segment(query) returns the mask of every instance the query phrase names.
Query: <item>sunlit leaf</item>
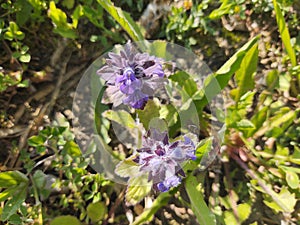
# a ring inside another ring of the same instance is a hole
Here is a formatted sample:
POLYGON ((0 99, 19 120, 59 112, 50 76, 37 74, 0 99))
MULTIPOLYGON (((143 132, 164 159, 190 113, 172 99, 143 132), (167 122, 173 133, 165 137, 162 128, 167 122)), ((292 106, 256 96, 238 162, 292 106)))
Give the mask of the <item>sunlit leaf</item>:
POLYGON ((71 156, 76 157, 81 156, 81 151, 78 145, 73 141, 67 141, 65 145, 64 146, 64 151, 65 149, 67 153, 71 156))
POLYGON ((87 208, 87 213, 88 217, 93 221, 91 222, 96 222, 102 220, 105 216, 107 213, 107 208, 104 202, 97 202, 95 203, 90 203, 87 208))
POLYGON ((103 116, 111 120, 116 122, 126 128, 130 128, 131 129, 136 127, 136 124, 134 120, 130 114, 124 110, 108 110, 103 113, 103 116))
POLYGON ((31 58, 30 54, 23 54, 25 55, 21 55, 19 58, 20 61, 26 63, 30 62, 31 58))
POLYGON ((144 174, 140 176, 131 177, 128 182, 128 186, 126 192, 126 196, 125 196, 127 204, 130 205, 134 205, 140 202, 143 198, 147 196, 151 190, 152 186, 152 182, 148 182, 148 174, 144 174))
POLYGON ((242 60, 243 60, 247 52, 257 43, 259 36, 256 36, 250 40, 245 44, 227 61, 223 65, 216 73, 208 76, 205 80, 203 89, 199 90, 198 92, 200 93, 198 98, 196 99, 195 103, 197 106, 199 110, 200 110, 214 98, 228 83, 228 82, 234 73, 240 68, 242 60))
POLYGON ((4 207, 2 212, 1 219, 5 221, 6 220, 15 213, 20 208, 21 204, 25 201, 27 193, 27 183, 21 183, 18 187, 18 189, 12 197, 12 198, 5 203, 4 207))
POLYGON ((73 28, 72 24, 68 23, 66 13, 61 10, 58 8, 56 6, 54 1, 51 1, 49 5, 48 15, 50 19, 51 19, 54 25, 54 29, 53 31, 59 34, 64 37, 73 39, 77 37, 77 35, 74 29, 73 28))
POLYGON ((258 44, 256 43, 248 50, 246 54, 241 63, 240 68, 236 71, 235 76, 235 77, 237 84, 237 92, 235 98, 236 103, 239 101, 240 97, 246 93, 246 91, 250 90, 254 88, 254 80, 253 75, 256 71, 258 59, 258 44))
POLYGON ((291 44, 291 41, 289 31, 286 23, 283 16, 280 8, 276 0, 273 0, 274 7, 276 15, 276 18, 279 30, 283 43, 290 58, 291 62, 292 65, 295 66, 297 65, 296 56, 293 48, 291 44))
POLYGON ((236 128, 240 130, 242 130, 255 129, 255 125, 250 121, 246 119, 243 119, 237 122, 236 123, 236 128))
POLYGON ((213 214, 207 206, 205 202, 203 197, 203 193, 202 193, 199 185, 200 185, 196 178, 196 177, 190 175, 190 176, 187 177, 186 182, 185 184, 188 195, 191 202, 191 206, 193 211, 196 216, 199 223, 205 225, 215 225, 216 223, 215 215, 213 214))
POLYGON ((247 203, 241 203, 243 204, 239 204, 237 207, 238 214, 240 221, 241 222, 245 221, 249 216, 251 212, 251 205, 247 203))
POLYGON ((28 178, 22 173, 18 171, 6 171, 8 172, 4 172, 0 173, 0 187, 3 188, 7 188, 12 186, 17 185, 23 182, 23 183, 27 183, 28 182, 28 178))
POLYGON ((150 55, 156 55, 154 56, 162 58, 166 59, 168 57, 167 54, 168 54, 166 50, 167 46, 167 42, 165 41, 159 40, 157 40, 152 43, 151 42, 150 49, 151 47, 150 51, 150 55))
POLYGON ((224 0, 219 8, 212 11, 209 16, 210 19, 218 19, 225 15, 229 13, 236 4, 234 1, 228 0, 224 0))
POLYGON ((279 202, 274 201, 266 200, 263 201, 267 206, 273 209, 277 212, 281 211, 282 212, 293 212, 297 200, 295 197, 295 193, 291 194, 286 187, 282 187, 282 188, 279 194, 275 193, 273 194, 276 195, 279 201, 279 202), (281 204, 279 206, 278 202, 279 203, 281 204))
POLYGON ((132 156, 128 158, 121 161, 116 167, 115 172, 121 177, 132 177, 137 176, 139 172, 139 169, 140 165, 132 160, 135 158, 136 158, 136 156, 132 156))
POLYGON ((162 119, 166 119, 164 120, 168 121, 168 125, 171 126, 175 124, 177 122, 178 118, 178 113, 176 109, 173 105, 169 104, 167 105, 162 105, 160 111, 159 110, 160 118, 162 119))
POLYGON ((18 189, 18 186, 14 186, 10 187, 6 189, 0 193, 0 202, 3 202, 4 201, 10 197, 15 194, 15 193, 18 189))
POLYGON ((286 173, 286 180, 288 185, 293 189, 299 189, 300 187, 299 176, 297 175, 298 174, 292 171, 287 170, 285 171, 286 173))
POLYGON ((115 19, 129 35, 134 41, 140 41, 144 40, 144 38, 140 30, 140 29, 133 19, 131 17, 129 13, 122 11, 122 9, 118 7, 115 7, 113 3, 109 0, 97 0, 98 3, 115 19))
POLYGON ((158 100, 158 99, 155 98, 155 99, 147 101, 147 103, 144 109, 142 110, 137 110, 138 115, 140 119, 140 121, 143 125, 145 129, 147 129, 149 128, 149 124, 153 118, 158 118, 159 116, 160 104, 158 100))
POLYGON ((50 225, 81 225, 80 221, 75 217, 73 216, 68 215, 66 216, 59 216, 53 219, 50 223, 50 225))

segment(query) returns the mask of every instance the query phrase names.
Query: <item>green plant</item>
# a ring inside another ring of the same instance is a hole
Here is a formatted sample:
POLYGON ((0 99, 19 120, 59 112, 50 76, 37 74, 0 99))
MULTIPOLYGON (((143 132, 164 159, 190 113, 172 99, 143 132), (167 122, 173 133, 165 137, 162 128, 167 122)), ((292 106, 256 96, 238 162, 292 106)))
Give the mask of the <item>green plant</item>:
POLYGON ((191 8, 179 7, 172 6, 170 14, 168 16, 168 22, 166 26, 166 34, 167 40, 177 41, 184 44, 186 46, 191 46, 197 44, 198 40, 194 38, 197 34, 202 33, 206 34, 207 33, 213 34, 214 32, 213 28, 210 23, 209 19, 204 15, 206 15, 206 11, 212 1, 210 0, 205 0, 198 4, 193 4, 191 8))

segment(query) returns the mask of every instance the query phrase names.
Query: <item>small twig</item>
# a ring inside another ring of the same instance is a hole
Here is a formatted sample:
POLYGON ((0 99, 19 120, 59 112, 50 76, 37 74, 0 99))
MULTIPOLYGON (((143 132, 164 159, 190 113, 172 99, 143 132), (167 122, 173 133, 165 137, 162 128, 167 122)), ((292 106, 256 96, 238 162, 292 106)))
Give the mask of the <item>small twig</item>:
POLYGON ((62 57, 61 57, 64 51, 67 46, 68 42, 66 39, 61 40, 63 41, 58 41, 58 47, 57 45, 56 49, 52 55, 51 59, 50 60, 50 66, 54 68, 56 68, 59 64, 58 62, 60 61, 62 57))

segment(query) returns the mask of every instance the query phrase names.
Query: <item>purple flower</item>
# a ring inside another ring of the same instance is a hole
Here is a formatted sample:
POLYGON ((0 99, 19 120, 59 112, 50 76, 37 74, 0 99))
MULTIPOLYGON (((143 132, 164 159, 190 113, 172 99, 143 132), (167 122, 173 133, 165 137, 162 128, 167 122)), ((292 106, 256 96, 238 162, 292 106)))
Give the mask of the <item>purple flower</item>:
POLYGON ((106 59, 106 65, 101 68, 96 73, 105 80, 108 87, 106 90, 106 95, 116 106, 122 103, 137 109, 143 109, 149 97, 153 96, 155 91, 162 87, 164 74, 162 66, 163 61, 160 59, 145 53, 140 53, 136 52, 131 43, 127 43, 124 49, 120 51, 120 54, 108 53, 109 59, 106 59))
POLYGON ((172 187, 177 187, 181 182, 182 177, 185 177, 185 174, 181 167, 181 164, 189 160, 196 160, 195 151, 195 147, 191 139, 184 135, 184 141, 180 140, 170 143, 168 136, 166 131, 162 133, 155 129, 150 129, 143 140, 143 148, 136 150, 139 154, 135 161, 140 165, 140 171, 148 172, 149 174, 148 180, 153 181, 154 189, 158 190, 162 192, 168 191, 172 187))

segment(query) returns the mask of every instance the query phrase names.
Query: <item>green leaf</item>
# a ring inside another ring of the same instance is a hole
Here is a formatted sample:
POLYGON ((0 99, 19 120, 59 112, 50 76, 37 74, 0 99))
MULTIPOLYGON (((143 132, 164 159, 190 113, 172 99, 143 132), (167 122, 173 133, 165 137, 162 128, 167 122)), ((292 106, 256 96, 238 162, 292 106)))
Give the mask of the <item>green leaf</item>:
POLYGON ((4 34, 4 38, 8 40, 13 41, 14 39, 23 40, 25 36, 25 34, 21 31, 20 31, 18 26, 15 22, 11 21, 10 23, 9 21, 9 26, 7 31, 4 34))
POLYGON ((61 216, 57 217, 50 222, 50 225, 81 225, 80 221, 75 217, 73 216, 68 215, 66 216, 61 216))
POLYGON ((282 133, 295 119, 297 115, 296 112, 287 107, 282 107, 277 113, 276 115, 266 121, 262 127, 254 134, 256 138, 263 135, 276 137, 282 134, 282 133), (277 129, 280 129, 280 132, 276 132, 277 129))
POLYGON ((230 1, 232 0, 224 0, 220 7, 219 8, 212 11, 209 16, 210 19, 218 19, 225 15, 230 13, 230 12, 234 7, 236 4, 237 3, 230 1))
POLYGON ((149 100, 146 105, 144 109, 142 110, 137 110, 137 112, 139 116, 141 122, 146 130, 148 130, 149 126, 149 124, 153 118, 155 118, 159 117, 159 112, 160 104, 158 99, 154 98, 153 100, 149 100))
POLYGON ((156 55, 154 56, 162 58, 166 59, 168 58, 166 49, 167 47, 167 42, 162 40, 157 40, 152 43, 151 42, 150 49, 151 47, 150 51, 150 55, 156 55))
POLYGON ((0 193, 0 202, 2 202, 9 198, 9 197, 13 196, 18 189, 18 186, 14 186, 10 187, 0 193))
POLYGON ((187 95, 187 98, 191 98, 196 92, 198 89, 197 85, 193 78, 187 73, 183 71, 178 71, 168 78, 175 82, 179 85, 180 90, 182 90, 185 92, 182 97, 186 95, 187 95))
POLYGON ((27 191, 27 183, 23 183, 18 186, 18 190, 17 193, 14 194, 11 199, 6 202, 3 209, 1 217, 2 220, 4 221, 9 219, 9 217, 16 213, 16 212, 20 207, 25 200, 26 199, 27 191))
POLYGON ((121 8, 117 7, 115 7, 113 3, 109 0, 97 0, 98 3, 115 19, 129 35, 134 41, 143 41, 144 39, 139 27, 138 26, 131 17, 129 13, 124 12, 121 8))
POLYGON ((268 90, 273 91, 275 87, 278 87, 279 85, 279 75, 278 70, 273 70, 269 72, 266 77, 266 82, 268 89, 268 90))
POLYGON ((192 209, 197 218, 198 222, 202 225, 216 225, 216 221, 215 216, 210 210, 207 206, 204 200, 203 195, 200 188, 201 182, 200 185, 195 176, 191 175, 187 177, 186 182, 186 190, 190 200, 192 209))
POLYGON ((81 151, 78 145, 73 141, 67 141, 65 145, 64 144, 64 148, 70 156, 77 157, 81 156, 81 151))
POLYGON ((132 224, 133 225, 137 225, 144 224, 153 220, 153 217, 158 210, 164 206, 168 204, 169 200, 170 199, 172 195, 171 196, 170 192, 166 192, 162 193, 156 198, 151 207, 151 208, 146 209, 142 214, 138 216, 132 224))
MULTIPOLYGON (((228 210, 226 210, 224 214, 225 214, 225 216, 224 220, 226 225, 238 224, 242 224, 249 216, 251 212, 251 207, 249 203, 242 203, 237 206, 238 220, 237 222, 237 219, 234 214, 233 209, 232 211, 231 206, 227 207, 230 209, 228 210)), ((228 199, 226 200, 230 202, 230 200, 228 199)))
POLYGON ((285 171, 286 175, 286 180, 288 185, 293 189, 299 189, 300 185, 299 180, 299 176, 297 175, 298 174, 292 171, 287 170, 285 171))
POLYGON ((171 126, 175 124, 177 122, 178 118, 178 113, 176 109, 173 105, 162 105, 159 114, 160 112, 160 117, 161 119, 165 119, 168 123, 169 126, 171 126))
POLYGON ((126 203, 129 205, 135 205, 140 202, 143 198, 147 196, 151 190, 152 184, 152 182, 148 182, 148 174, 144 174, 140 176, 131 177, 128 182, 128 186, 126 192, 126 197, 125 195, 126 201, 126 203))
POLYGON ((52 21, 57 27, 61 27, 66 25, 67 23, 67 15, 61 10, 57 8, 54 1, 50 1, 48 15, 52 21))
POLYGON ((21 183, 26 183, 28 182, 28 178, 22 173, 18 171, 6 171, 8 172, 4 172, 0 173, 0 187, 2 188, 6 188, 11 187, 17 185, 21 183))
POLYGON ((36 136, 33 136, 31 137, 27 140, 28 144, 29 145, 33 147, 44 146, 46 139, 47 141, 46 137, 44 137, 40 135, 36 136))
POLYGON ((278 202, 277 204, 277 201, 272 201, 272 199, 263 201, 267 206, 273 209, 277 212, 285 212, 290 213, 294 211, 294 208, 296 204, 297 200, 295 197, 295 193, 291 194, 288 190, 287 187, 282 187, 281 191, 278 194, 274 192, 273 194, 278 198, 278 202), (278 203, 279 203, 281 204, 279 205, 278 203))
POLYGON ((144 109, 142 110, 137 110, 138 115, 140 119, 140 121, 143 125, 146 130, 150 129, 149 128, 149 123, 150 123, 152 119, 160 117, 159 116, 159 114, 160 104, 158 99, 154 98, 153 100, 149 100, 146 105, 144 109))
POLYGON ((65 27, 58 27, 54 28, 53 32, 58 34, 62 36, 62 37, 74 39, 77 38, 77 35, 75 31, 73 30, 72 29, 70 25, 69 24, 65 27))
POLYGON ((74 28, 77 28, 79 18, 84 15, 84 13, 82 5, 78 5, 73 12, 72 17, 71 15, 72 19, 72 24, 74 28))
POLYGON ((243 119, 235 123, 237 129, 242 130, 244 130, 255 129, 255 125, 250 121, 246 119, 243 119))
POLYGON ((140 165, 132 160, 135 158, 136 158, 136 156, 132 156, 128 158, 123 160, 116 166, 115 173, 116 173, 121 177, 133 177, 138 175, 138 173, 140 165))
POLYGON ((20 224, 21 225, 22 224, 22 220, 20 215, 16 214, 12 214, 14 215, 10 216, 8 220, 9 220, 9 224, 19 225, 20 224))
POLYGON ((117 110, 119 111, 113 110, 108 110, 103 113, 104 118, 105 117, 108 118, 108 119, 116 122, 126 128, 132 129, 136 127, 136 124, 134 120, 130 114, 127 111, 123 110, 117 110))
POLYGON ((20 61, 26 63, 30 62, 31 58, 30 54, 23 54, 25 55, 21 55, 19 59, 20 61))
POLYGON ((214 98, 225 87, 232 76, 240 67, 243 60, 247 52, 257 43, 259 36, 256 36, 241 47, 223 66, 214 74, 208 76, 205 80, 203 89, 202 89, 197 92, 199 95, 196 99, 195 103, 197 106, 199 111, 214 98))
POLYGON ((76 38, 77 36, 74 29, 73 28, 72 24, 68 23, 67 20, 67 15, 61 10, 57 8, 54 1, 51 1, 49 5, 48 15, 52 21, 54 23, 55 27, 53 31, 59 34, 64 37, 69 38, 76 38))
POLYGON ((88 205, 87 210, 87 214, 89 218, 90 218, 92 222, 96 222, 102 220, 105 216, 107 213, 107 208, 104 202, 99 202, 95 203, 92 203, 88 205))
POLYGON ((197 146, 196 147, 196 151, 195 155, 197 156, 197 159, 201 159, 204 155, 208 154, 208 153, 211 149, 212 142, 212 138, 207 138, 202 140, 201 140, 197 146))
POLYGON ((251 212, 251 208, 250 204, 246 203, 241 203, 243 204, 239 204, 237 207, 237 210, 240 221, 241 222, 245 221, 249 216, 251 212))
POLYGON ((241 96, 245 94, 248 90, 250 90, 254 88, 254 81, 253 74, 256 72, 258 59, 258 44, 256 43, 248 50, 246 54, 241 63, 240 68, 236 71, 235 76, 235 77, 237 84, 237 92, 235 98, 236 103, 240 100, 241 96))
POLYGON ((63 0, 62 5, 68 8, 68 9, 72 9, 74 6, 75 0, 63 0))
POLYGON ((41 170, 36 170, 33 176, 34 183, 38 189, 40 189, 44 188, 44 187, 46 183, 46 177, 45 173, 41 170))
POLYGON ((32 16, 32 12, 33 8, 29 2, 27 1, 18 1, 16 2, 20 3, 21 10, 16 13, 16 23, 20 26, 22 27, 28 20, 32 16))
POLYGON ((296 66, 297 65, 296 56, 293 48, 291 44, 291 41, 289 31, 286 23, 283 16, 280 8, 276 0, 273 0, 274 7, 276 15, 276 18, 279 30, 283 43, 290 58, 292 66, 296 66))

